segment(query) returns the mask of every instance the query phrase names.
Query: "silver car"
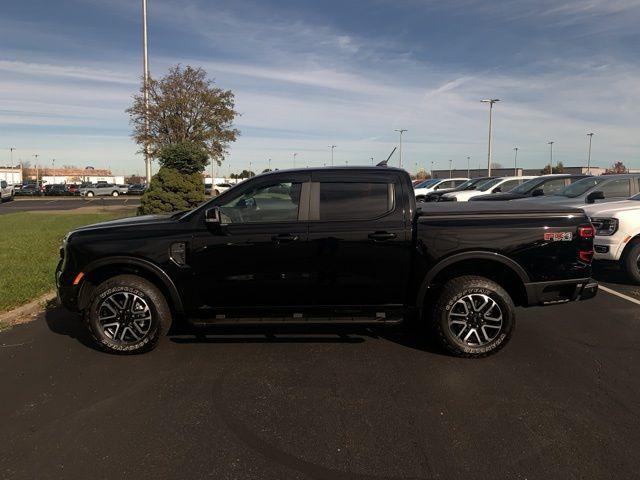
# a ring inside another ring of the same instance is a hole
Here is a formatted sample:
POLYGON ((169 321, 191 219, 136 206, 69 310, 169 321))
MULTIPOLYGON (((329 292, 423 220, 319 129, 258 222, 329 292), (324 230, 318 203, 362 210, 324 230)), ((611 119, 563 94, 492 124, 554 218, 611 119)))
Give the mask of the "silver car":
POLYGON ((91 185, 84 186, 79 189, 80 195, 88 197, 101 196, 111 196, 116 197, 123 194, 127 194, 128 187, 113 184, 103 183, 99 183, 91 185))

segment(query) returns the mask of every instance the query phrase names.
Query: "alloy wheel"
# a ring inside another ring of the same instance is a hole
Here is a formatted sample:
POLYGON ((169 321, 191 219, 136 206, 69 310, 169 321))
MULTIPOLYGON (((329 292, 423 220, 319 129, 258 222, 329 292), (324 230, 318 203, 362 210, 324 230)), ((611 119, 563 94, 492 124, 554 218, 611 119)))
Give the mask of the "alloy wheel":
POLYGON ((496 301, 487 295, 483 294, 470 294, 462 297, 452 307, 448 315, 448 325, 451 332, 458 340, 469 346, 477 347, 486 345, 493 341, 501 332, 503 324, 503 316, 502 311, 496 301))
POLYGON ((114 341, 122 343, 134 343, 139 341, 148 334, 152 323, 152 313, 146 301, 136 294, 128 292, 118 292, 110 295, 103 300, 98 309, 98 320, 103 333, 108 338, 114 341))

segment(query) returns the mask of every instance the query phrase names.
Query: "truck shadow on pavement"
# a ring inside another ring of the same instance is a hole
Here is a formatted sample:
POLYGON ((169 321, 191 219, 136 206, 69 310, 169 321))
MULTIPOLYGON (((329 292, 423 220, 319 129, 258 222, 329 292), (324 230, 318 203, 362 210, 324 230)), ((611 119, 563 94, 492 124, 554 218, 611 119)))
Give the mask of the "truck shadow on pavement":
MULTIPOLYGON (((443 354, 437 345, 429 340, 429 336, 425 333, 400 326, 388 327, 336 326, 302 326, 286 325, 269 327, 261 326, 228 326, 192 327, 184 324, 172 327, 168 335, 170 342, 177 345, 182 345, 198 343, 208 344, 305 343, 315 344, 330 343, 360 344, 370 339, 383 339, 410 348, 430 353, 443 354)), ((60 307, 47 309, 44 317, 49 330, 59 335, 64 335, 74 339, 83 345, 94 350, 101 351, 96 346, 80 315, 69 312, 60 307)))

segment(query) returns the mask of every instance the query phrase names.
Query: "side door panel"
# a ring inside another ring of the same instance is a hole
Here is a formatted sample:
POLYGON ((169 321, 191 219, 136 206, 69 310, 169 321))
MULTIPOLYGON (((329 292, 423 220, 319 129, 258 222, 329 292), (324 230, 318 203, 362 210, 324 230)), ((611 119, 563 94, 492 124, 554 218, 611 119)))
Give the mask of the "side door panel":
POLYGON ((333 177, 314 172, 312 179, 309 231, 309 242, 314 260, 314 303, 331 307, 371 307, 385 305, 404 305, 410 267, 411 241, 407 222, 410 213, 403 210, 409 206, 402 203, 404 196, 413 192, 403 192, 402 182, 397 174, 352 177, 342 176, 337 180, 333 177), (354 182, 360 186, 368 180, 374 183, 387 182, 393 203, 391 210, 376 218, 364 218, 357 212, 364 207, 357 202, 367 202, 367 197, 355 198, 344 204, 344 212, 339 220, 322 220, 322 184, 354 182))

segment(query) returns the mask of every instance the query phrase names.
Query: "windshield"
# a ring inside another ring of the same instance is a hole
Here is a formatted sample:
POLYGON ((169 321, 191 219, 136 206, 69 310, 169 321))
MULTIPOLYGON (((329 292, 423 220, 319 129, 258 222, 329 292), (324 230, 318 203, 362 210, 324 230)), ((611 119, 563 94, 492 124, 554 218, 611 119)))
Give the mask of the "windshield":
POLYGON ((480 179, 470 179, 459 185, 456 189, 457 190, 465 190, 473 186, 481 181, 480 179))
POLYGON ((574 198, 579 196, 585 193, 585 192, 603 182, 607 178, 597 177, 588 177, 573 183, 562 190, 558 192, 554 193, 554 196, 561 196, 570 198, 574 198))
POLYGON ((413 188, 426 188, 440 181, 437 179, 428 179, 421 183, 420 183, 413 188))
POLYGON ((489 180, 477 186, 476 190, 482 191, 486 191, 504 179, 500 178, 494 178, 496 179, 489 180))
POLYGON ((533 179, 526 181, 518 186, 509 191, 512 193, 522 194, 526 194, 535 189, 535 188, 543 183, 543 180, 537 179, 533 179))

